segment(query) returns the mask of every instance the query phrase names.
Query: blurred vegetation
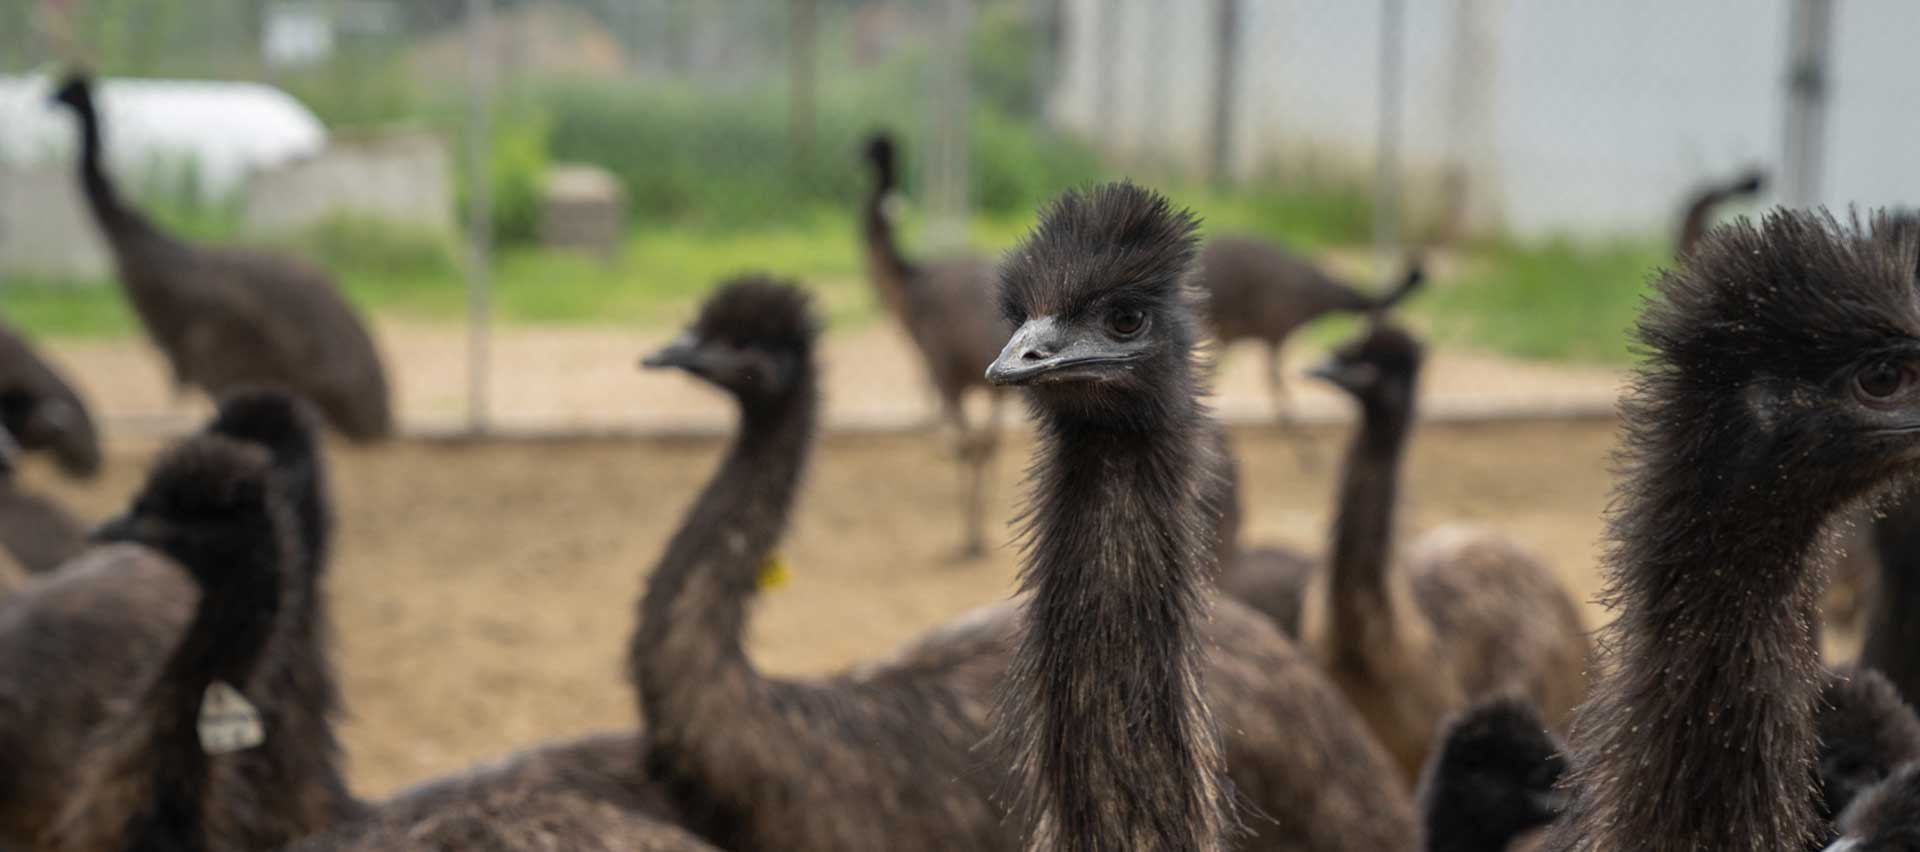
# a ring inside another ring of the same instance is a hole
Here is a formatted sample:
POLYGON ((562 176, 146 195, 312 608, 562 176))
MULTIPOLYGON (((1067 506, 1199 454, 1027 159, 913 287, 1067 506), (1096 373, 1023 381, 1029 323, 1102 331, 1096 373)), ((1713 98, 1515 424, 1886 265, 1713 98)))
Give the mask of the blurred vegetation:
POLYGON ((1627 339, 1653 275, 1671 262, 1671 245, 1662 239, 1620 240, 1588 244, 1561 237, 1534 242, 1495 242, 1463 252, 1459 272, 1415 299, 1416 310, 1432 317, 1435 331, 1448 341, 1464 342, 1519 357, 1624 364, 1634 360, 1627 339))
MULTIPOLYGON (((636 5, 637 0, 559 0, 597 16, 630 54, 631 77, 615 81, 507 77, 496 94, 488 177, 498 251, 494 273, 496 312, 503 322, 637 324, 677 323, 713 280, 747 268, 801 278, 820 292, 835 323, 871 322, 879 311, 863 278, 854 215, 869 186, 858 143, 874 129, 889 128, 902 139, 908 189, 919 186, 924 161, 930 45, 909 38, 864 67, 852 66, 852 0, 819 0, 820 46, 812 140, 803 152, 792 145, 785 62, 786 4, 727 5, 723 16, 701 2, 636 5), (595 163, 615 175, 628 191, 630 233, 614 263, 535 247, 543 173, 555 162, 595 163), (744 42, 723 66, 701 68, 686 46, 711 25, 744 42)), ((443 133, 466 186, 464 89, 441 78, 422 78, 410 48, 461 19, 460 0, 422 0, 400 4, 400 33, 342 39, 332 61, 305 70, 268 72, 255 55, 265 0, 88 0, 73 29, 106 74, 265 78, 296 96, 334 130, 411 124, 443 133)), ((1530 357, 1622 362, 1630 359, 1623 332, 1636 314, 1647 276, 1667 258, 1664 242, 1643 240, 1588 245, 1564 239, 1494 240, 1464 247, 1447 265, 1448 272, 1408 307, 1443 340, 1530 357)), ((1088 144, 1047 130, 1038 119, 1047 22, 1032 19, 1037 5, 1014 0, 981 0, 970 39, 972 85, 969 242, 983 253, 1003 252, 1028 229, 1034 207, 1063 188, 1119 176, 1088 144)), ((360 305, 406 321, 459 322, 465 313, 464 249, 450 236, 419 233, 381 223, 341 220, 278 243, 326 265, 360 305)), ((1308 252, 1363 248, 1371 237, 1372 207, 1366 186, 1266 182, 1223 193, 1173 169, 1137 167, 1132 177, 1161 187, 1202 216, 1208 233, 1246 232, 1308 252)), ((0 286, 0 313, 38 334, 125 335, 137 327, 116 288, 47 281, 9 281, 0 286)), ((192 164, 181 162, 129 180, 136 198, 164 224, 195 240, 231 240, 241 230, 236 202, 202 195, 192 164)), ((0 55, 31 58, 28 28, 5 23, 29 18, 28 0, 0 0, 0 55)), ((909 250, 925 255, 922 223, 910 203, 903 234, 909 250)), ((504 11, 534 0, 495 0, 504 11)), ((1312 335, 1322 341, 1342 328, 1335 324, 1312 335)))

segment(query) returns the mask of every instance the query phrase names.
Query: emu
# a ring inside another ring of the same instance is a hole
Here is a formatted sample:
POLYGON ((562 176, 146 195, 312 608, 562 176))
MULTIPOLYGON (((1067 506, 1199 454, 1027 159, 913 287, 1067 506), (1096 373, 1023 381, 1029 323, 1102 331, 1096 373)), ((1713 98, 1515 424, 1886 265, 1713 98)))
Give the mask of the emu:
POLYGON ((1250 846, 1285 845, 1301 848, 1404 848, 1414 835, 1397 798, 1380 798, 1370 817, 1393 821, 1393 837, 1306 794, 1292 801, 1275 791, 1297 783, 1318 783, 1326 793, 1362 778, 1379 792, 1398 787, 1377 745, 1360 736, 1350 763, 1325 759, 1339 725, 1312 728, 1350 713, 1273 628, 1231 601, 1211 601, 1212 521, 1204 510, 1210 422, 1205 406, 1190 269, 1195 255, 1195 220, 1156 194, 1126 183, 1059 196, 1000 270, 1003 311, 1018 329, 988 371, 990 381, 1023 388, 1041 434, 1023 524, 1023 621, 1012 629, 1015 650, 997 694, 993 737, 1014 775, 1010 796, 1030 850, 1226 849, 1239 828, 1229 770, 1249 744, 1244 702, 1219 690, 1226 654, 1264 656, 1269 677, 1296 679, 1291 697, 1273 701, 1255 727, 1309 748, 1277 756, 1236 792, 1247 802, 1280 802, 1271 812, 1245 814, 1250 846), (1221 641, 1210 621, 1257 624, 1234 641, 1221 641))
MULTIPOLYGON (((812 314, 798 289, 759 278, 724 283, 708 300, 686 334, 648 360, 657 369, 680 369, 734 396, 741 429, 706 489, 690 508, 647 585, 629 667, 650 730, 647 774, 674 791, 688 824, 725 848, 798 850, 1011 849, 1019 843, 996 792, 1007 784, 1005 763, 975 747, 990 730, 988 709, 1021 630, 1020 607, 1004 603, 965 614, 888 657, 824 679, 774 679, 754 671, 743 646, 746 619, 765 560, 782 535, 799 486, 817 410, 812 314)), ((1332 687, 1262 619, 1239 606, 1220 606, 1207 624, 1206 688, 1213 697, 1239 792, 1249 803, 1247 849, 1286 841, 1314 850, 1400 850, 1418 832, 1409 801, 1387 758, 1332 687)), ((1200 480, 1221 467, 1205 463, 1195 478, 1195 500, 1218 499, 1223 483, 1200 480)), ((1203 514, 1208 549, 1216 520, 1203 514)))
POLYGON ((874 174, 874 185, 863 210, 862 225, 868 275, 882 302, 894 315, 919 352, 942 405, 942 415, 956 435, 965 479, 962 558, 973 559, 985 555, 985 477, 996 449, 1000 417, 1000 393, 983 380, 980 370, 995 357, 1007 338, 1007 330, 993 308, 991 292, 993 265, 982 258, 962 257, 923 263, 908 259, 899 249, 889 206, 898 183, 896 146, 890 134, 877 133, 868 140, 864 152, 874 174), (985 388, 992 408, 984 428, 970 429, 963 402, 968 389, 985 388))
POLYGON ((382 439, 393 427, 385 368, 363 323, 323 272, 287 258, 245 250, 198 247, 168 235, 121 198, 104 168, 101 123, 90 77, 73 73, 56 93, 55 100, 75 111, 81 131, 80 175, 90 208, 111 249, 121 281, 149 336, 169 361, 177 390, 195 386, 218 398, 243 387, 266 386, 287 390, 312 402, 341 433, 356 440, 382 439))
POLYGON ((1809 623, 1822 587, 1830 518, 1913 474, 1920 461, 1920 310, 1913 298, 1913 274, 1920 251, 1914 238, 1839 224, 1824 212, 1782 211, 1712 230, 1656 282, 1635 330, 1646 355, 1622 404, 1621 477, 1608 527, 1605 601, 1616 616, 1600 633, 1597 683, 1572 724, 1569 809, 1548 835, 1554 850, 1772 850, 1806 848, 1819 839, 1816 714, 1824 673, 1809 623))
POLYGON ((1480 701, 1449 721, 1438 738, 1440 742, 1423 772, 1417 795, 1422 807, 1428 852, 1497 852, 1555 820, 1565 800, 1556 786, 1568 766, 1560 744, 1527 701, 1509 695, 1480 701))

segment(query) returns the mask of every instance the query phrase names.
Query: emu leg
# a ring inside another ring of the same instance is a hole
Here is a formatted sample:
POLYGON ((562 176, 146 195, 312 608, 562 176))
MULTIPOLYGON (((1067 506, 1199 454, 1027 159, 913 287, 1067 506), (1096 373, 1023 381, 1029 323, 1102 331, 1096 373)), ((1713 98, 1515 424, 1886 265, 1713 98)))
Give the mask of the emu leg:
POLYGON ((1295 418, 1292 399, 1285 380, 1281 357, 1281 341, 1271 341, 1268 345, 1268 378, 1270 397, 1274 407, 1278 426, 1290 439, 1294 446, 1302 468, 1312 471, 1317 465, 1317 459, 1310 438, 1295 418))
POLYGON ((957 558, 963 562, 978 559, 986 554, 984 527, 984 500, 986 461, 991 452, 992 437, 990 429, 978 434, 968 428, 962 396, 955 395, 942 400, 947 418, 956 432, 963 483, 961 512, 962 518, 962 544, 957 558))

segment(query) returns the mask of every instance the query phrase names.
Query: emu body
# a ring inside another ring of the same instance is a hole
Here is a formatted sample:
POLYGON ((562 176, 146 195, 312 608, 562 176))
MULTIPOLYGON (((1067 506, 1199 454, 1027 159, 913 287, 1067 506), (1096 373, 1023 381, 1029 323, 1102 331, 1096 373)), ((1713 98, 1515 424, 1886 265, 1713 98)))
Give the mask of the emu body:
POLYGON ((75 112, 81 132, 80 175, 89 206, 111 250, 119 278, 146 331, 170 364, 177 388, 197 387, 216 399, 245 387, 274 387, 299 396, 316 406, 340 433, 360 441, 386 437, 394 428, 385 370, 370 334, 325 272, 293 259, 247 250, 194 246, 167 234, 124 201, 103 168, 102 131, 89 78, 74 75, 63 86, 56 98, 75 112))
POLYGON ((1914 239, 1841 226, 1821 212, 1775 211, 1757 227, 1743 222, 1714 230, 1658 280, 1635 331, 1647 354, 1622 405, 1621 478, 1608 528, 1606 602, 1616 615, 1599 638, 1598 681, 1572 723, 1569 809, 1550 834, 1549 849, 1756 852, 1808 848, 1824 832, 1816 808, 1817 709, 1825 676, 1809 623, 1823 585, 1830 518, 1910 475, 1920 458, 1920 392, 1913 352, 1920 351, 1920 307, 1913 299, 1914 239))

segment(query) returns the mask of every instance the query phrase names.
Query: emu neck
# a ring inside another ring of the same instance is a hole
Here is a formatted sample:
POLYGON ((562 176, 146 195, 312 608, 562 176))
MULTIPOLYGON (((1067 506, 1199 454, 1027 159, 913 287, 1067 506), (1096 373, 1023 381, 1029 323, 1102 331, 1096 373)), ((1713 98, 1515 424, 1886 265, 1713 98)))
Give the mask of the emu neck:
POLYGON ((96 109, 92 103, 88 102, 75 107, 80 128, 81 139, 79 160, 83 189, 97 223, 111 235, 131 227, 145 228, 145 222, 124 205, 105 170, 102 131, 96 109))
POLYGON ((1389 575, 1400 465, 1412 415, 1369 404, 1364 407, 1360 427, 1348 449, 1332 532, 1329 615, 1336 656, 1349 651, 1358 654, 1369 624, 1377 622, 1391 624, 1393 617, 1389 575))
POLYGON ((630 675, 635 679, 642 709, 655 735, 671 738, 676 728, 697 721, 703 700, 730 686, 759 679, 744 651, 742 639, 762 567, 784 531, 812 439, 818 404, 814 375, 809 364, 797 387, 778 403, 742 407, 739 431, 717 472, 684 519, 649 582, 641 606, 640 623, 629 652, 630 675))
POLYGON ((1747 451, 1735 446, 1751 432, 1729 426, 1726 418, 1670 417, 1643 411, 1630 431, 1627 445, 1641 448, 1625 472, 1629 483, 1612 523, 1608 595, 1618 617, 1596 644, 1608 658, 1595 668, 1605 673, 1574 721, 1572 806, 1556 827, 1553 849, 1756 852, 1807 848, 1817 832, 1811 771, 1817 744, 1814 716, 1824 672, 1807 620, 1824 580, 1813 555, 1823 548, 1823 509, 1805 487, 1778 477, 1765 447, 1747 451))
POLYGON ((1873 598, 1859 664, 1879 670, 1891 680, 1904 700, 1910 704, 1920 701, 1920 494, 1905 495, 1874 523, 1874 541, 1879 563, 1878 590, 1873 598))
MULTIPOLYGON (((207 690, 216 680, 241 688, 265 653, 280 604, 278 574, 271 565, 247 569, 247 577, 235 581, 246 589, 203 589, 203 603, 158 678, 150 685, 143 706, 149 720, 153 760, 149 767, 152 809, 142 817, 148 824, 131 826, 136 837, 174 836, 185 849, 205 848, 202 812, 211 782, 211 762, 202 747, 198 729, 199 712, 207 690)), ((170 848, 163 844, 140 848, 170 848)))
POLYGON ((898 312, 903 308, 904 292, 911 284, 917 271, 911 262, 900 252, 893 224, 886 209, 886 201, 894 186, 892 175, 882 171, 865 206, 862 223, 869 277, 890 309, 898 312))
POLYGON ((1227 816, 1221 786, 1222 759, 1200 687, 1202 654, 1198 636, 1212 564, 1208 528, 1197 500, 1202 457, 1198 440, 1204 414, 1189 399, 1161 427, 1125 433, 1045 421, 1030 520, 1029 551, 1021 582, 1029 594, 1027 624, 1004 695, 1003 723, 1020 770, 1017 801, 1029 809, 1030 848, 1061 852, 1210 850, 1221 849, 1227 816))

